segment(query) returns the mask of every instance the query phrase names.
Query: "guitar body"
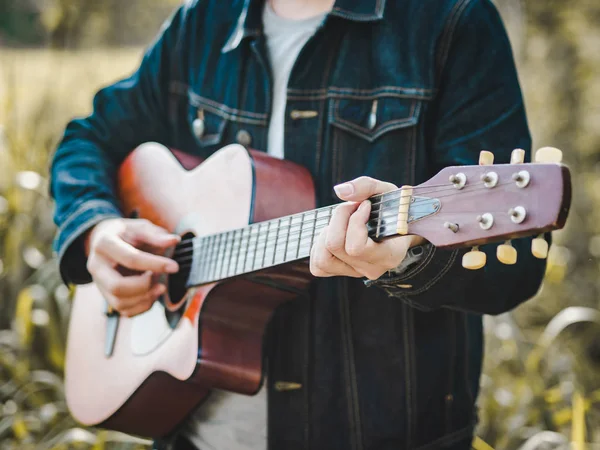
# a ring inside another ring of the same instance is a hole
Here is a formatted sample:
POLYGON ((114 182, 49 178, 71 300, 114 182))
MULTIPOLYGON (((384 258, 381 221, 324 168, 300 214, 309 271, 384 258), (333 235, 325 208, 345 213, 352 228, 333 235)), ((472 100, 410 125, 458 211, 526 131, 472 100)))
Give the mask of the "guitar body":
MULTIPOLYGON (((272 313, 281 303, 294 299, 309 286, 310 276, 307 263, 289 263, 256 273, 190 289, 181 296, 173 296, 178 290, 169 286, 169 292, 147 312, 133 318, 106 315, 106 302, 94 283, 77 288, 72 310, 67 347, 66 375, 66 400, 72 415, 84 425, 104 427, 142 436, 159 437, 168 435, 199 405, 213 387, 252 396, 262 384, 263 336, 272 313), (106 346, 113 326, 117 326, 113 345, 107 355, 106 346)), ((238 145, 226 146, 202 163, 188 155, 172 152, 158 144, 145 144, 134 151, 122 165, 119 174, 118 187, 124 213, 131 217, 145 218, 180 235, 205 236, 244 227, 250 223, 268 220, 312 209, 316 200, 312 180, 307 170, 288 161, 270 158, 263 153, 250 151, 238 145)))

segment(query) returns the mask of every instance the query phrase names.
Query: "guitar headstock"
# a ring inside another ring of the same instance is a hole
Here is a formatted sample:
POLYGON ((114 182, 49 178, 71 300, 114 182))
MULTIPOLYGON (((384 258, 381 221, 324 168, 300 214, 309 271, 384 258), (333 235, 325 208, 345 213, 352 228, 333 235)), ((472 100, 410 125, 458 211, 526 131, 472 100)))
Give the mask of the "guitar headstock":
MULTIPOLYGON (((547 147, 536 152, 535 163, 523 163, 524 151, 515 149, 510 164, 493 165, 493 155, 488 152, 481 152, 480 165, 447 167, 423 184, 413 187, 407 214, 407 233, 421 236, 437 246, 446 248, 473 247, 488 243, 506 242, 498 248, 498 258, 503 263, 514 264, 517 258, 516 251, 510 244, 511 239, 529 236, 538 236, 545 232, 562 228, 566 222, 571 200, 571 182, 569 169, 560 163, 562 154, 559 150, 547 147)), ((485 255, 475 247, 473 252, 466 254, 462 264, 467 268, 476 269, 485 265, 485 255)), ((546 257, 548 246, 541 236, 534 240, 532 251, 537 258, 546 257)), ((404 234, 399 225, 399 233, 404 234)))

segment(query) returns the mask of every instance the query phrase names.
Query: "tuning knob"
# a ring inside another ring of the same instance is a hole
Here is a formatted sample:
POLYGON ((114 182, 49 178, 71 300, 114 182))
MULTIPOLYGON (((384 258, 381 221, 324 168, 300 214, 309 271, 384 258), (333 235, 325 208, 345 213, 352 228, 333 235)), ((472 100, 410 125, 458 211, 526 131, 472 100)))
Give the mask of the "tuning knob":
POLYGON ((533 256, 539 259, 546 259, 548 255, 549 247, 548 242, 544 238, 542 234, 532 240, 531 249, 533 256))
POLYGON ((493 153, 484 150, 480 152, 479 165, 492 165, 494 161, 494 157, 493 153))
POLYGON ((507 265, 514 265, 517 261, 517 251, 512 245, 510 241, 506 241, 506 243, 498 246, 497 249, 497 257, 500 262, 507 265))
POLYGON ((477 270, 485 266, 486 262, 486 254, 478 249, 478 247, 474 247, 471 251, 464 254, 462 260, 462 264, 464 268, 471 270, 477 270))
POLYGON ((544 147, 536 151, 535 157, 535 162, 540 163, 560 163, 562 160, 562 151, 556 148, 552 147, 544 147))
POLYGON ((523 164, 525 159, 525 151, 522 149, 516 149, 512 151, 511 156, 511 164, 523 164))

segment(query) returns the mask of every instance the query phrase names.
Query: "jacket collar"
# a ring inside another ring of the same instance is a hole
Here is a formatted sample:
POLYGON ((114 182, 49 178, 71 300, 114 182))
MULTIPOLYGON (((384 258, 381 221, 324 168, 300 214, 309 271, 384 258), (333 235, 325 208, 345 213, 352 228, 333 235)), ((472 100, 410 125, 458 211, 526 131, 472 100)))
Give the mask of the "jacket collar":
MULTIPOLYGON (((247 37, 256 37, 262 35, 262 9, 264 4, 264 0, 244 0, 244 4, 241 12, 229 36, 229 38, 222 49, 223 54, 233 50, 247 37)), ((336 16, 348 20, 358 22, 373 22, 381 20, 383 17, 386 0, 337 0, 328 16, 336 16)))
POLYGON ((383 18, 386 0, 336 0, 330 15, 357 22, 374 22, 382 19, 383 18))

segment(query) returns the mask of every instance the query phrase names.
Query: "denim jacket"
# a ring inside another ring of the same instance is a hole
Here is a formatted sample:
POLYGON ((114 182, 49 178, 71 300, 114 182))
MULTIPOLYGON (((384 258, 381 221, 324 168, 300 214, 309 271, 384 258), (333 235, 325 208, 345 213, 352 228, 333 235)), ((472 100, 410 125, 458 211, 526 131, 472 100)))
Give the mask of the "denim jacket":
MULTIPOLYGON (((543 277, 546 263, 531 256, 529 238, 512 241, 518 252, 518 262, 511 266, 497 262, 494 244, 482 247, 489 257, 485 268, 471 272, 460 265, 463 251, 424 247, 421 260, 400 274, 389 274, 373 282, 341 277, 316 280, 308 294, 277 309, 266 340, 268 393, 269 449, 389 450, 407 449, 466 448, 477 421, 476 406, 482 357, 482 315, 508 311, 536 294, 543 277), (275 389, 279 381, 302 385, 299 389, 275 389)), ((511 149, 525 148, 528 159, 531 143, 525 111, 509 41, 497 11, 489 0, 337 0, 323 23, 301 51, 291 73, 287 93, 285 129, 285 157, 308 168, 314 179, 319 207, 337 202, 332 186, 363 174, 400 185, 422 183, 446 165, 477 164, 480 149, 494 151, 497 163, 509 162, 511 149)), ((56 201, 57 235, 55 245, 63 279, 69 283, 89 283, 81 237, 83 232, 102 219, 121 215, 114 189, 116 169, 130 151, 143 142, 154 141, 204 157, 235 141, 264 151, 271 108, 272 81, 262 29, 260 0, 196 0, 186 2, 173 15, 144 55, 138 70, 129 77, 101 90, 95 97, 92 115, 71 121, 53 158, 51 192, 56 201), (204 116, 205 133, 196 133, 193 124, 200 110, 204 116)))

